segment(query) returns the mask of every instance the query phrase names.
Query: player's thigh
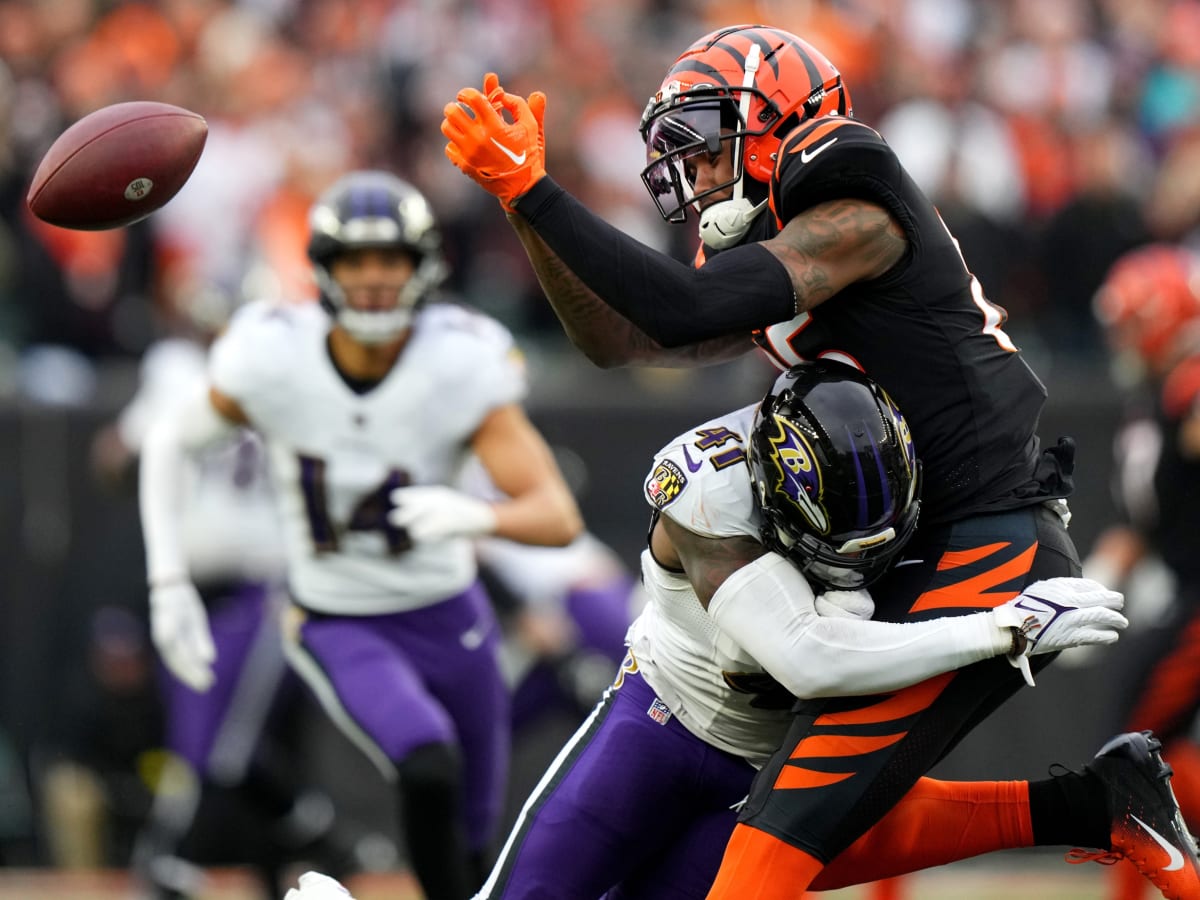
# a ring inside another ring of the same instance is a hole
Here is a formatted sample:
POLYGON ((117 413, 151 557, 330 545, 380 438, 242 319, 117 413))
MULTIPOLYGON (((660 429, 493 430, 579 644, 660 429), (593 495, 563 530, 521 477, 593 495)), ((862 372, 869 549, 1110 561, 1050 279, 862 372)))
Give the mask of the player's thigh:
POLYGON ((499 663, 500 631, 489 598, 478 581, 461 593, 427 608, 389 617, 386 627, 388 636, 403 653, 427 689, 454 722, 454 732, 466 755, 468 788, 499 798, 499 780, 493 773, 506 769, 510 739, 511 697, 499 663))
POLYGON ((1055 577, 1080 575, 1080 565, 1076 548, 1057 514, 1039 505, 1000 513, 973 516, 954 523, 922 526, 887 575, 870 588, 876 607, 875 618, 890 621, 917 621, 947 616, 963 615, 996 607, 1013 598, 1035 581, 1055 577))
MULTIPOLYGON (((674 717, 662 723, 648 714, 656 696, 640 677, 622 677, 622 687, 611 689, 553 761, 520 812, 481 898, 551 896, 565 900, 595 900, 633 871, 659 856, 686 828, 695 813, 698 787, 712 776, 708 765, 712 748, 695 738, 674 717)), ((739 785, 726 793, 743 795, 752 773, 746 764, 739 785)))
POLYGON ((438 699, 430 693, 418 669, 387 632, 385 617, 309 615, 288 637, 287 656, 298 674, 305 680, 336 725, 386 773, 389 761, 400 760, 416 747, 431 743, 448 743, 456 740, 453 721, 438 699))

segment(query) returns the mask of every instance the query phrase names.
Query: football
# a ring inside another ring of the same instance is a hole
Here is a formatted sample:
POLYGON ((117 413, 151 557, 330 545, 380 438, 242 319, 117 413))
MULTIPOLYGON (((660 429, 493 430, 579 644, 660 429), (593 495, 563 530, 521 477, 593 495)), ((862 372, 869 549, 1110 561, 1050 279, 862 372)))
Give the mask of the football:
POLYGON ((206 119, 192 111, 161 102, 135 101, 111 105, 94 111, 68 128, 49 148, 35 172, 26 198, 30 209, 39 218, 53 225, 80 230, 100 230, 122 227, 141 220, 167 203, 182 188, 201 156, 208 134, 206 119))

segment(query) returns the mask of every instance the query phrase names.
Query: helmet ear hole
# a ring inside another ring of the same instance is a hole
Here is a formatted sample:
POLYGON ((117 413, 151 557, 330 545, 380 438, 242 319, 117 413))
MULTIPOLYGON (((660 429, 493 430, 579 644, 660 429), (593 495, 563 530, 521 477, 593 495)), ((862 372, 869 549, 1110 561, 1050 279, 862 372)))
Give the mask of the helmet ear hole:
POLYGON ((792 131, 799 126, 802 121, 798 113, 793 112, 782 120, 778 126, 772 132, 772 137, 776 138, 781 141, 792 131))

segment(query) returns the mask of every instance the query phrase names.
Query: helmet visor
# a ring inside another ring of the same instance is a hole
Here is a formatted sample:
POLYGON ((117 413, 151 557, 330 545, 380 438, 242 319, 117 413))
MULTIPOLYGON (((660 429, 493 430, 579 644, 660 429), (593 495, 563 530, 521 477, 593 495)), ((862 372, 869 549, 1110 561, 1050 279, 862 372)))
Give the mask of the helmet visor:
POLYGON ((643 130, 646 144, 647 164, 642 173, 643 180, 664 219, 671 222, 685 221, 688 205, 705 196, 730 187, 740 174, 741 166, 735 146, 734 161, 735 176, 698 194, 694 191, 695 169, 688 162, 698 156, 710 157, 722 151, 722 143, 742 133, 736 111, 727 95, 722 99, 715 98, 669 107, 649 120, 643 130))

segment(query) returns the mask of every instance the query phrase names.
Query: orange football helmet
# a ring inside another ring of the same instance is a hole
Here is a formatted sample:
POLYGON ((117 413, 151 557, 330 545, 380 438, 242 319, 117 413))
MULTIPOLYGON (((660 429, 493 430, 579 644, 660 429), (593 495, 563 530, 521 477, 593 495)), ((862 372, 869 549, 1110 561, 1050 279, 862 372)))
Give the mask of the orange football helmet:
POLYGON ((747 187, 741 183, 745 175, 764 186, 756 191, 765 199, 765 185, 769 183, 782 139, 803 121, 827 114, 851 115, 850 97, 837 69, 823 54, 794 34, 764 25, 738 25, 717 30, 697 40, 674 61, 657 93, 648 102, 639 127, 647 148, 647 164, 641 176, 665 220, 672 222, 685 221, 688 207, 703 196, 734 186, 738 198, 747 187), (732 145, 733 177, 695 196, 685 161, 698 154, 716 155, 726 141, 732 145))
POLYGON ((1200 257, 1180 247, 1163 244, 1151 244, 1126 253, 1111 267, 1094 299, 1094 313, 1104 327, 1110 344, 1117 353, 1134 353, 1143 365, 1159 374, 1176 361, 1182 350, 1196 348, 1195 342, 1200 333, 1200 257))

